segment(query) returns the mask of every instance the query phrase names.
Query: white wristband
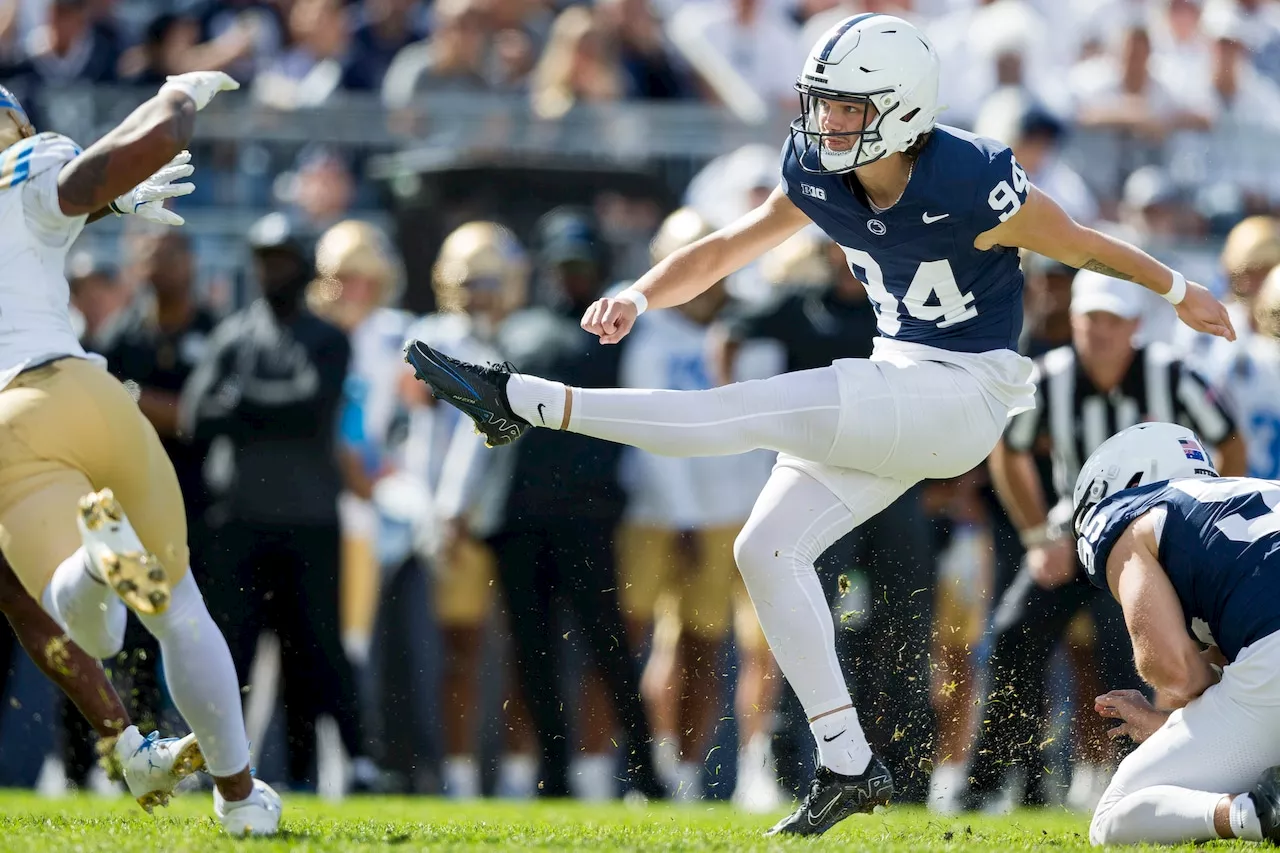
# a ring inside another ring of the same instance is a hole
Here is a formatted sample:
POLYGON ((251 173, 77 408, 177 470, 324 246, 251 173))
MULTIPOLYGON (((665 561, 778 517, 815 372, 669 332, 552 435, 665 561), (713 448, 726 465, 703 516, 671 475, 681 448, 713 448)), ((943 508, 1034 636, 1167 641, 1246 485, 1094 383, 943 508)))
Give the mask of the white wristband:
POLYGON ((1185 298, 1187 291, 1187 283, 1184 275, 1174 270, 1171 288, 1168 292, 1162 295, 1164 299, 1174 305, 1180 304, 1185 298))
POLYGON ((194 102, 198 103, 195 89, 192 85, 184 81, 179 81, 169 80, 164 83, 159 90, 160 92, 171 91, 178 91, 188 96, 194 102))
POLYGON ((1020 538, 1024 549, 1029 550, 1047 545, 1051 540, 1046 524, 1041 524, 1020 533, 1020 538))
POLYGON ((648 304, 647 297, 641 292, 635 289, 627 288, 617 294, 615 299, 631 302, 636 307, 637 313, 637 317, 641 315, 647 310, 648 304))

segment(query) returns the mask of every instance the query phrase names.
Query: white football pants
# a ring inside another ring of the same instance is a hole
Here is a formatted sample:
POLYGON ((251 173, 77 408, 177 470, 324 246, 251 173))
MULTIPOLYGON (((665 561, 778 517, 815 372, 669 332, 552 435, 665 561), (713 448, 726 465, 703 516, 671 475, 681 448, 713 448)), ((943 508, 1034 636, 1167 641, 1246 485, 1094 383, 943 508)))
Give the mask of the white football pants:
POLYGON ((1094 844, 1174 844, 1215 839, 1214 810, 1224 796, 1248 792, 1265 769, 1280 764, 1280 631, 1244 648, 1236 660, 1224 669, 1222 681, 1170 716, 1166 724, 1123 761, 1099 803, 1091 822, 1090 839, 1094 844))
POLYGON ((850 704, 850 696, 834 650, 834 624, 814 568, 815 561, 830 545, 896 500, 909 487, 922 479, 957 477, 984 461, 1004 429, 1008 412, 973 375, 958 367, 940 363, 852 359, 836 361, 831 367, 793 373, 701 391, 574 389, 569 430, 671 456, 705 456, 735 454, 761 448, 779 451, 779 460, 735 545, 735 555, 764 632, 781 668, 811 718, 850 704))

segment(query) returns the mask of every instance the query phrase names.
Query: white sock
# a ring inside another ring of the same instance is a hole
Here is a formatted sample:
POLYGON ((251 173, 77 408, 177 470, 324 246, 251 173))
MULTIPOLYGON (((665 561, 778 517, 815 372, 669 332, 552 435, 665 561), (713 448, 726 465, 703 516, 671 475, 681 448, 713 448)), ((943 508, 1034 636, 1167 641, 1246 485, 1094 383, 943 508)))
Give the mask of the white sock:
POLYGON ((479 768, 473 756, 464 754, 462 755, 449 755, 444 758, 442 771, 445 796, 454 799, 474 799, 480 795, 480 777, 479 768))
POLYGON ((674 791, 678 783, 677 778, 677 771, 680 760, 679 750, 676 744, 676 735, 672 733, 667 735, 660 735, 655 738, 656 742, 653 752, 654 767, 660 781, 671 790, 674 791))
POLYGON ((873 754, 859 722, 855 707, 826 715, 809 724, 818 746, 821 764, 842 775, 856 776, 866 770, 873 754))
POLYGON ((563 383, 547 380, 537 377, 513 373, 507 385, 507 396, 513 412, 535 426, 559 429, 564 419, 566 390, 563 383))
POLYGON ((676 769, 676 783, 673 798, 676 802, 692 802, 702 798, 702 768, 699 763, 689 762, 680 762, 676 769))
POLYGON ((614 777, 615 760, 613 756, 605 754, 586 754, 573 758, 570 763, 569 780, 571 793, 577 799, 587 802, 602 802, 615 798, 616 784, 614 777))
POLYGON ((538 760, 531 754, 512 753, 503 756, 499 766, 497 794, 503 798, 524 800, 534 798, 537 788, 538 760))
MULTIPOLYGON (((638 389, 574 389, 569 431, 632 446, 664 456, 689 457, 730 455, 765 448, 820 462, 828 460, 841 425, 840 390, 834 369, 826 368, 722 386, 714 389, 689 391, 638 389)), ((868 458, 883 451, 873 442, 868 442, 868 458)))
POLYGON ((210 615, 193 577, 189 573, 172 588, 170 605, 164 613, 151 616, 139 615, 140 621, 156 639, 160 647, 165 678, 177 709, 196 735, 210 774, 216 777, 232 776, 249 766, 250 756, 238 679, 226 640, 210 615))
POLYGON ((1242 794, 1234 797, 1230 806, 1230 825, 1236 838, 1253 841, 1263 841, 1262 829, 1253 798, 1247 794, 1242 794))
POLYGON ((85 549, 81 547, 58 566, 42 597, 42 606, 77 645, 93 657, 103 659, 117 654, 122 648, 127 619, 126 607, 110 586, 92 574, 85 549))

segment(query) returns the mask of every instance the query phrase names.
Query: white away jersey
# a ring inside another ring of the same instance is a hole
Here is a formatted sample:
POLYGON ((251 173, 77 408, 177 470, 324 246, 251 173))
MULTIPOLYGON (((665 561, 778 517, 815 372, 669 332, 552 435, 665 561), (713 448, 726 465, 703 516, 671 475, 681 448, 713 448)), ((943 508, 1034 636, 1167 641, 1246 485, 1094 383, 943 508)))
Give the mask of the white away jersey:
POLYGON ((43 133, 17 143, 0 152, 0 390, 26 367, 60 356, 88 357, 79 343, 69 313, 69 286, 65 276, 65 262, 69 249, 85 224, 86 216, 66 217, 59 207, 57 177, 63 166, 80 154, 80 148, 67 137, 52 133, 43 133))
POLYGON ((1280 341, 1260 334, 1255 334, 1236 342, 1229 351, 1224 347, 1219 353, 1220 357, 1204 362, 1207 377, 1213 387, 1221 394, 1224 403, 1233 416, 1245 442, 1248 455, 1248 476, 1269 480, 1280 479, 1280 341))

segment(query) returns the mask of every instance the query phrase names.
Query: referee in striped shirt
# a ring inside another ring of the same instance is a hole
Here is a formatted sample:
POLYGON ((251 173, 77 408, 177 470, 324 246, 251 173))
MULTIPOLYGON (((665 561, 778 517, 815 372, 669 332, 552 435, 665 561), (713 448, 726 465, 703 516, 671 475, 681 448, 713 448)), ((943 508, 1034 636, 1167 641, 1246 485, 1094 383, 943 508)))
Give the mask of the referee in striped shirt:
POLYGON ((1023 567, 996 607, 989 696, 981 721, 965 805, 974 809, 1000 788, 1008 766, 1024 765, 1030 789, 1044 763, 1039 755, 1046 700, 1045 680, 1049 658, 1073 616, 1088 605, 1098 619, 1098 646, 1104 689, 1119 689, 1138 682, 1119 609, 1109 597, 1098 595, 1078 569, 1069 527, 1072 490, 1080 467, 1096 447, 1121 430, 1143 421, 1178 422, 1194 430, 1215 451, 1224 477, 1245 474, 1245 449, 1228 414, 1198 377, 1163 346, 1137 347, 1134 343, 1144 305, 1137 285, 1082 270, 1073 281, 1071 309, 1072 344, 1050 351, 1038 359, 1036 408, 1014 417, 989 460, 992 483, 1027 549, 1023 567), (1052 461, 1053 484, 1043 483, 1033 454, 1047 452, 1052 461), (1050 511, 1045 494, 1052 494, 1058 504, 1050 511))

